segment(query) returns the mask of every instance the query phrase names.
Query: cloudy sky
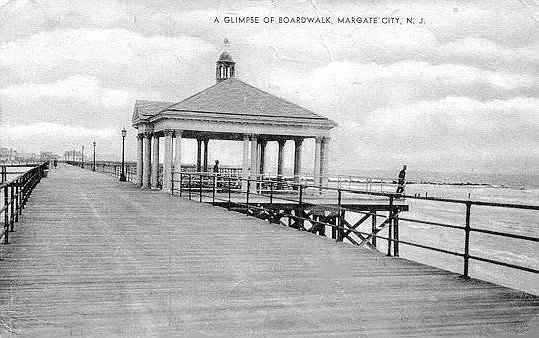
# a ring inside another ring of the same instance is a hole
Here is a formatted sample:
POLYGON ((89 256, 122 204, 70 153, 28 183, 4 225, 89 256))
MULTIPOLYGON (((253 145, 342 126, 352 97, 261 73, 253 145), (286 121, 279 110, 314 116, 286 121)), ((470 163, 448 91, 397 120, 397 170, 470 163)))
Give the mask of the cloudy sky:
MULTIPOLYGON (((223 38, 230 40, 229 49, 237 63, 237 76, 243 80, 335 120, 340 125, 333 131, 331 163, 333 170, 397 170, 406 162, 412 171, 486 172, 536 174, 539 161, 539 58, 538 9, 533 0, 509 1, 318 1, 187 1, 124 0, 108 1, 0 0, 0 145, 27 151, 51 150, 59 154, 84 145, 89 149, 94 138, 98 144, 99 159, 118 159, 121 147, 120 129, 125 125, 128 130, 127 158, 135 158, 135 130, 129 125, 135 99, 178 101, 213 84, 215 62, 223 48, 223 38), (330 16, 332 24, 240 24, 222 22, 227 17, 258 16, 262 22, 263 17, 330 16), (378 23, 337 23, 339 17, 378 17, 378 23), (400 17, 400 23, 381 24, 381 17, 400 17), (416 24, 404 23, 409 16, 416 24)), ((233 147, 212 144, 209 158, 219 156, 223 163, 240 164, 233 147)), ((308 142, 305 166, 311 166, 312 146, 308 142)))

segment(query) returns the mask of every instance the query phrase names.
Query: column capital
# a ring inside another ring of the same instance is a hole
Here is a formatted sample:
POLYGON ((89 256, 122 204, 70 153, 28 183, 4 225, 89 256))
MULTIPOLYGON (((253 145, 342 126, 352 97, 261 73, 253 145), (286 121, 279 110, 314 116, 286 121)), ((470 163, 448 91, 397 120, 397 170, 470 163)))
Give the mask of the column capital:
POLYGON ((277 141, 280 146, 284 146, 287 140, 285 139, 278 139, 277 141))
POLYGON ((167 136, 171 136, 171 138, 174 134, 174 130, 166 129, 162 131, 165 137, 167 136))
POLYGON ((184 130, 180 130, 178 129, 173 131, 174 133, 174 137, 182 137, 183 131, 184 130))
POLYGON ((304 139, 305 138, 294 138, 294 143, 295 141, 296 145, 301 145, 303 143, 304 139))
POLYGON ((331 139, 331 137, 327 136, 323 136, 325 137, 321 137, 321 138, 323 142, 329 142, 331 139))
POLYGON ((137 139, 142 140, 144 137, 144 133, 141 133, 137 134, 137 139))
POLYGON ((151 138, 153 134, 152 132, 143 132, 142 134, 144 138, 151 138))

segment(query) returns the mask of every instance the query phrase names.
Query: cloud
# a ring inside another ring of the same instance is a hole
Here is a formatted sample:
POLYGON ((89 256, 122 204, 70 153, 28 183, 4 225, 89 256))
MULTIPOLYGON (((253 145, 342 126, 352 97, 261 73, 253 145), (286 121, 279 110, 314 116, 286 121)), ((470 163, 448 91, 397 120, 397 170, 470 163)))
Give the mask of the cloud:
POLYGON ((83 101, 91 105, 103 105, 107 107, 125 107, 131 104, 136 98, 143 97, 154 97, 158 95, 157 93, 123 89, 107 88, 101 87, 97 78, 83 75, 76 75, 63 80, 52 83, 27 83, 19 85, 13 85, 0 89, 0 95, 6 99, 26 101, 49 99, 60 99, 67 100, 71 99, 83 101))
POLYGON ((22 140, 28 140, 29 137, 37 139, 54 136, 54 138, 79 137, 85 138, 96 137, 104 139, 112 139, 117 134, 117 130, 109 127, 103 128, 89 128, 78 126, 72 126, 53 123, 33 123, 35 124, 23 125, 4 125, 0 126, 2 133, 7 139, 22 140))
POLYGON ((343 122, 354 120, 355 116, 363 116, 370 111, 387 106, 408 104, 420 100, 434 100, 449 96, 468 96, 482 101, 499 97, 504 98, 520 93, 531 94, 537 89, 538 77, 533 74, 522 74, 505 71, 490 71, 463 64, 447 64, 433 65, 423 61, 407 60, 392 64, 382 65, 371 63, 365 64, 347 61, 341 62, 331 62, 304 75, 287 71, 273 72, 271 80, 275 92, 343 122))
MULTIPOLYGON (((29 152, 52 151, 61 156, 64 151, 74 149, 81 150, 81 145, 85 145, 89 155, 92 140, 97 140, 101 152, 102 147, 104 143, 113 143, 115 149, 114 153, 119 153, 120 147, 115 141, 119 139, 119 129, 115 129, 111 127, 97 128, 89 128, 76 125, 70 125, 44 122, 46 123, 19 124, 21 125, 3 124, 0 127, 0 133, 2 146, 7 145, 19 151, 29 152)), ((102 154, 99 158, 103 158, 102 154)))
POLYGON ((23 82, 38 78, 53 81, 74 74, 87 74, 98 78, 107 85, 124 86, 128 85, 146 87, 152 78, 166 78, 185 70, 188 62, 194 62, 200 55, 214 49, 200 39, 182 36, 166 37, 157 35, 147 36, 124 29, 95 29, 81 28, 39 32, 23 39, 8 42, 0 46, 0 68, 9 74, 9 78, 0 79, 0 85, 8 83, 4 81, 23 82))
POLYGON ((412 136, 416 139, 421 139, 425 133, 445 137, 437 141, 432 139, 427 146, 431 146, 435 143, 452 141, 447 138, 454 138, 451 143, 467 143, 471 140, 480 141, 490 144, 503 144, 509 139, 524 139, 528 142, 537 142, 538 140, 533 133, 539 133, 539 99, 535 98, 519 97, 503 100, 495 100, 483 102, 466 97, 447 97, 437 101, 420 101, 409 105, 386 107, 370 112, 364 122, 364 130, 371 135, 376 135, 382 138, 393 134, 396 129, 400 133, 392 138, 397 139, 412 136), (443 131, 444 135, 440 135, 443 131))
POLYGON ((400 163, 407 162, 420 169, 435 171, 441 168, 455 168, 487 172, 513 172, 518 164, 518 171, 532 173, 535 169, 535 162, 539 157, 539 98, 518 97, 505 100, 480 101, 467 97, 447 97, 433 101, 420 101, 407 104, 384 107, 370 112, 362 118, 351 119, 346 123, 340 124, 333 133, 334 139, 333 145, 335 162, 349 161, 351 166, 364 167, 383 167, 390 163, 400 163), (357 146, 353 151, 347 146, 350 139, 354 139, 357 146))

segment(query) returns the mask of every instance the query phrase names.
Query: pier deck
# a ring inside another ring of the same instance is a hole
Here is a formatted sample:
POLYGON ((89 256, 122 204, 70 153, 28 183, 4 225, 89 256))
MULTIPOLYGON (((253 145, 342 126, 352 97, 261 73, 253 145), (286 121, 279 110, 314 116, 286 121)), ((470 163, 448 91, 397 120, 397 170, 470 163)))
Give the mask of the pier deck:
POLYGON ((403 335, 499 335, 538 329, 539 297, 481 281, 461 278, 456 274, 402 259, 389 257, 359 247, 277 225, 219 208, 155 191, 142 190, 129 183, 120 183, 110 176, 61 165, 37 186, 8 245, 0 245, 0 335, 45 336, 160 336, 172 333, 182 336, 355 336, 372 334, 388 336, 403 335))

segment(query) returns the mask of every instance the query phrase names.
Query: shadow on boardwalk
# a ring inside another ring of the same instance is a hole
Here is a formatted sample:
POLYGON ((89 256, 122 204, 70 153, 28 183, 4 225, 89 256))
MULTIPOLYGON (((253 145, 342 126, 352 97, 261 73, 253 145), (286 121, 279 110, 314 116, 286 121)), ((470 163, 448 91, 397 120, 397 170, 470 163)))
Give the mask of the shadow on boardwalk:
POLYGON ((34 191, 9 245, 1 245, 3 260, 0 264, 0 335, 45 336, 159 336, 173 334, 183 336, 253 336, 404 335, 497 335, 537 329, 538 297, 480 281, 460 279, 458 275, 401 259, 391 258, 353 246, 266 222, 222 209, 153 191, 141 190, 130 183, 121 183, 108 176, 62 165, 50 174, 34 191))

